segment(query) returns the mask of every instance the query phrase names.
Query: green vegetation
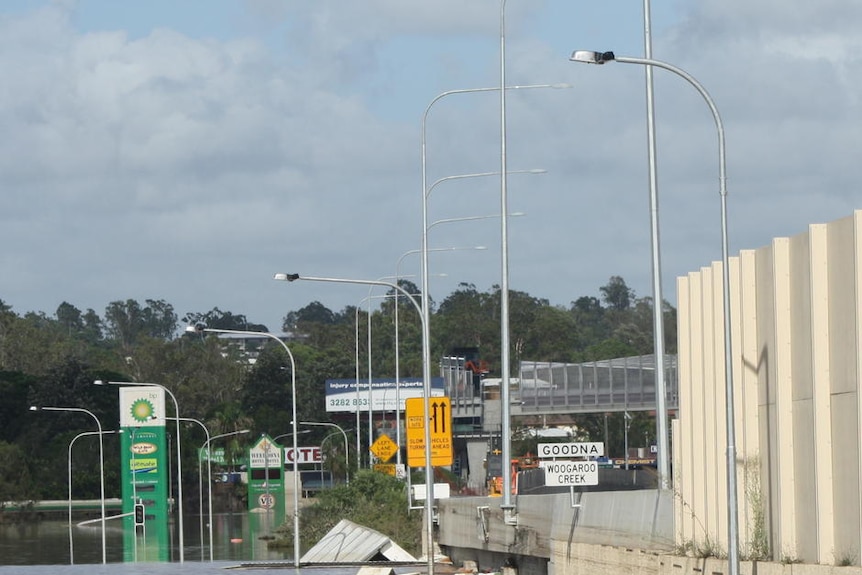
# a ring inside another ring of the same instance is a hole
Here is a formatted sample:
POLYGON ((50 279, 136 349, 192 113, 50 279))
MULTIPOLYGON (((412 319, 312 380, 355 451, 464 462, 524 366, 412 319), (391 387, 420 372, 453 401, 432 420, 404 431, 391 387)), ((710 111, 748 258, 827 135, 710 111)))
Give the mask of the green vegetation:
MULTIPOLYGON (((394 306, 398 306, 401 377, 422 377, 421 328, 412 303, 393 291, 372 314, 349 306, 337 313, 316 302, 284 314, 284 323, 273 331, 242 316, 215 308, 207 312, 186 312, 181 316, 165 300, 119 300, 109 303, 101 315, 91 309, 82 311, 65 301, 52 314, 31 311, 20 314, 0 298, 0 476, 0 501, 67 498, 67 452, 70 441, 81 431, 93 431, 93 420, 82 413, 28 411, 30 405, 87 408, 97 416, 105 429, 115 429, 118 418, 118 389, 93 385, 94 380, 157 382, 167 387, 177 398, 182 417, 203 421, 213 436, 249 427, 253 433, 221 444, 233 454, 244 446, 238 443, 265 433, 276 436, 290 431, 292 399, 290 364, 282 347, 272 340, 241 347, 210 336, 184 333, 185 324, 201 323, 220 329, 291 332, 288 343, 296 361, 296 396, 299 421, 338 422, 346 429, 355 426, 354 414, 332 414, 325 411, 323 382, 329 378, 354 378, 360 357, 359 373, 367 373, 367 338, 354 336, 372 326, 371 370, 374 374, 394 375, 394 306)), ((513 290, 510 297, 510 339, 513 370, 521 360, 573 362, 653 353, 651 298, 637 298, 621 277, 614 277, 593 296, 578 297, 568 306, 552 306, 546 300, 513 290)), ((440 357, 455 348, 475 348, 496 377, 500 372, 499 287, 484 292, 464 283, 430 311, 432 357, 440 357)), ((99 497, 98 441, 87 437, 74 445, 73 485, 75 498, 99 497)), ((196 451, 206 439, 200 427, 186 424, 182 432, 183 476, 188 508, 195 508, 198 499, 196 451)), ((622 452, 623 428, 619 415, 582 416, 568 423, 581 429, 583 440, 603 438, 607 428, 611 452, 622 452)), ((327 463, 339 481, 348 469, 341 441, 325 441, 327 463)), ((676 311, 665 302, 666 351, 675 352, 676 311)), ((119 496, 118 465, 105 465, 107 496, 119 496)), ((646 415, 631 424, 630 439, 653 433, 654 426, 646 415)), ((304 443, 319 444, 332 430, 318 426, 302 437, 304 443)), ((118 437, 109 434, 104 441, 108 460, 118 457, 118 437)), ((402 279, 401 286, 409 293, 419 293, 418 286, 402 279)), ((527 436, 517 449, 525 452, 535 448, 527 436)))
MULTIPOLYGON (((363 470, 356 474, 349 484, 320 492, 316 502, 312 505, 301 509, 300 520, 301 541, 303 554, 318 541, 343 518, 360 525, 368 527, 388 536, 405 550, 417 557, 422 555, 422 515, 419 511, 409 512, 406 483, 388 475, 367 470, 363 470)), ((277 531, 278 539, 270 543, 271 547, 293 549, 293 526, 286 523, 277 531)))

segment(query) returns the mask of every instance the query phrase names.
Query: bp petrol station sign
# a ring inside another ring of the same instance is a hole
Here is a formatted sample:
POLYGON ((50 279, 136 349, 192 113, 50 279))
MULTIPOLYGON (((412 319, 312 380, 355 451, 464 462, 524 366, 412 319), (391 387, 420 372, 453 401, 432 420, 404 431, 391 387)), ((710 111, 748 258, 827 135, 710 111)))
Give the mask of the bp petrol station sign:
POLYGON ((544 443, 538 445, 538 455, 541 459, 540 466, 545 471, 545 484, 549 486, 579 486, 598 485, 598 462, 589 458, 601 457, 604 453, 604 444, 599 442, 587 442, 585 443, 544 443))
POLYGON ((168 529, 168 498, 169 466, 165 426, 165 390, 156 386, 120 387, 121 467, 123 525, 124 533, 124 561, 170 561, 170 543, 168 529))

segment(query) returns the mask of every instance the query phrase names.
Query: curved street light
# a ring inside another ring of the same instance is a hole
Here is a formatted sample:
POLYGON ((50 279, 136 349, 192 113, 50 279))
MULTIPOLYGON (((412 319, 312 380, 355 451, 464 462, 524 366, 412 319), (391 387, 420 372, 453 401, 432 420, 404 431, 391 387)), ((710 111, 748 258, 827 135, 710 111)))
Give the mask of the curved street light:
MULTIPOLYGON (((199 496, 199 509, 200 517, 199 521, 200 535, 201 555, 203 560, 203 513, 202 494, 203 490, 202 475, 202 468, 201 464, 200 453, 198 453, 199 496)), ((208 428, 200 421, 194 418, 178 417, 166 418, 171 420, 189 422, 195 423, 203 429, 208 441, 210 436, 208 428)), ((211 511, 212 498, 211 487, 208 483, 209 504, 208 511, 209 509, 208 520, 211 527, 212 522, 212 509, 211 511)), ((213 562, 212 545, 212 532, 210 526, 209 541, 210 561, 213 562)))
MULTIPOLYGON (((213 512, 212 489, 211 461, 212 459, 209 447, 214 440, 231 436, 250 433, 248 429, 225 433, 210 437, 207 430, 207 439, 202 448, 206 454, 207 460, 207 466, 208 504, 209 524, 208 528, 209 542, 209 554, 210 562, 213 562, 213 512)), ((200 458, 199 460, 199 477, 200 475, 200 458)))
MULTIPOLYGON (((499 175, 501 179, 501 214, 508 214, 508 205, 506 189, 507 176, 506 147, 506 115, 505 94, 510 89, 554 88, 569 88, 570 84, 549 84, 518 86, 506 86, 505 75, 505 0, 501 0, 501 85, 494 87, 452 90, 444 92, 433 98, 426 108, 421 121, 422 220, 423 218, 421 278, 422 306, 425 314, 429 314, 430 305, 428 279, 428 197, 433 187, 447 178, 436 181, 429 189, 427 181, 426 144, 426 128, 428 115, 434 104, 445 97, 456 94, 499 91, 501 99, 501 170, 497 172, 489 172, 475 175, 499 175)), ((509 313, 508 288, 508 256, 507 217, 501 217, 501 337, 502 421, 501 438, 504 460, 508 460, 510 455, 509 411, 509 334, 508 317, 509 313)), ((510 490, 511 478, 505 473, 503 478, 504 490, 502 507, 507 513, 512 507, 510 499, 510 490)), ((430 342, 430 318, 426 317, 423 339, 430 342)), ((427 354, 426 361, 430 363, 430 347, 424 350, 427 354)), ((452 176, 447 179, 471 176, 452 176)), ((433 571, 433 565, 429 565, 429 570, 433 571)))
MULTIPOLYGON (((105 502, 104 460, 104 452, 103 431, 98 417, 92 412, 84 408, 74 407, 59 407, 37 406, 32 406, 28 409, 32 411, 41 411, 76 412, 84 413, 93 418, 97 425, 99 438, 100 464, 101 528, 102 556, 102 564, 107 563, 106 558, 106 525, 105 502)), ((71 552, 71 529, 70 531, 70 554, 71 552)), ((71 471, 69 477, 71 491, 71 471)), ((69 448, 71 454, 71 442, 69 448)), ((71 517, 71 507, 70 509, 70 519, 71 517)))
MULTIPOLYGON (((430 354, 430 344, 427 317, 418 303, 405 289, 396 284, 378 280, 370 280, 301 276, 295 273, 275 273, 273 280, 292 282, 298 280, 374 286, 378 285, 388 287, 397 291, 406 297, 416 309, 419 314, 422 325, 423 371, 423 379, 424 405, 426 417, 431 413, 431 397, 430 354)), ((430 425, 424 425, 425 461, 425 476, 426 490, 425 509, 426 539, 428 547, 428 575, 433 575, 434 562, 433 543, 433 470, 431 454, 430 425)), ((423 280, 427 281, 427 268, 424 274, 423 280)), ((423 293, 423 300, 427 298, 427 294, 423 293)))
MULTIPOLYGON (((292 352, 283 340, 274 334, 267 332, 208 328, 200 324, 195 326, 188 326, 185 331, 189 333, 202 333, 229 334, 266 337, 275 341, 280 344, 287 354, 291 365, 292 418, 295 423, 297 419, 296 390, 296 369, 295 362, 292 352)), ((299 499, 299 480, 298 463, 296 455, 298 452, 296 423, 293 427, 293 451, 294 455, 293 462, 294 487, 293 494, 294 567, 298 568, 300 559, 299 499)))
POLYGON ((72 448, 75 442, 82 437, 96 435, 102 436, 117 433, 115 430, 110 430, 106 431, 100 431, 82 432, 75 436, 70 442, 68 448, 67 475, 68 473, 68 520, 69 540, 70 564, 74 564, 74 549, 73 540, 72 517, 72 448))
MULTIPOLYGON (((348 441, 346 433, 341 427, 336 424, 332 423, 324 422, 308 422, 302 421, 298 423, 301 425, 314 426, 322 426, 333 427, 337 429, 342 435, 344 440, 345 456, 345 462, 349 461, 348 448, 348 441)), ((346 484, 349 485, 349 474, 346 469, 345 475, 346 484)))
POLYGON ((615 55, 612 51, 602 52, 578 50, 570 56, 571 61, 601 65, 612 61, 658 67, 669 71, 681 77, 698 91, 710 109, 717 129, 721 220, 722 293, 723 301, 726 418, 728 513, 728 562, 731 575, 736 575, 739 571, 738 539, 737 479, 735 443, 734 408, 730 297, 729 260, 727 214, 726 164, 724 127, 716 105, 706 89, 692 76, 685 71, 671 64, 659 60, 615 55))
POLYGON ((96 380, 93 385, 141 386, 146 387, 157 387, 162 389, 171 399, 175 408, 176 427, 177 463, 177 487, 178 509, 178 534, 179 562, 184 564, 184 516, 183 491, 182 486, 183 482, 182 471, 181 443, 180 434, 180 419, 178 403, 174 394, 165 386, 158 383, 109 381, 96 380))

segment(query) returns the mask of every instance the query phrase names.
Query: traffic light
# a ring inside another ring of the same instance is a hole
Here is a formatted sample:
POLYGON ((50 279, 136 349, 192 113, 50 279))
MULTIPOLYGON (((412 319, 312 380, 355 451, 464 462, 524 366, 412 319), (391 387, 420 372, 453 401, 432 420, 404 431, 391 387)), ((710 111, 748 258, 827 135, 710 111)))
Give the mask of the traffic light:
POLYGON ((145 519, 145 506, 141 503, 136 503, 134 506, 134 521, 136 526, 140 526, 144 525, 145 519))

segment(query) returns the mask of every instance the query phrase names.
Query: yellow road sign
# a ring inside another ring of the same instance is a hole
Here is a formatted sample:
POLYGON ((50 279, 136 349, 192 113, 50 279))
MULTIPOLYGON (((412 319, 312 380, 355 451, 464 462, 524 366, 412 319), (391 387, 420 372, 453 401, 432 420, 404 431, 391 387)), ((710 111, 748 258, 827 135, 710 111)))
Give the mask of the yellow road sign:
POLYGON ((449 398, 440 396, 430 398, 430 413, 426 415, 425 408, 425 398, 406 398, 405 405, 407 451, 408 466, 413 467, 425 467, 426 463, 425 450, 425 426, 428 425, 431 444, 430 448, 431 462, 432 467, 452 465, 453 460, 453 453, 451 423, 451 406, 449 398))
POLYGON ((392 476, 396 476, 396 464, 389 464, 383 463, 385 464, 374 464, 373 467, 374 471, 387 474, 392 476))
POLYGON ((382 434, 375 440, 370 449, 373 454, 384 463, 397 453, 398 447, 397 445, 388 435, 382 434))

